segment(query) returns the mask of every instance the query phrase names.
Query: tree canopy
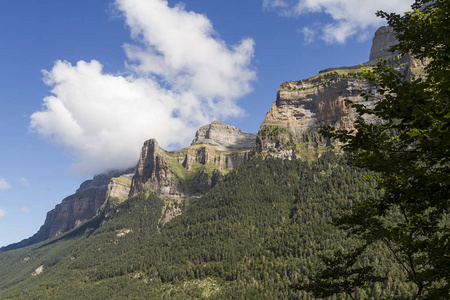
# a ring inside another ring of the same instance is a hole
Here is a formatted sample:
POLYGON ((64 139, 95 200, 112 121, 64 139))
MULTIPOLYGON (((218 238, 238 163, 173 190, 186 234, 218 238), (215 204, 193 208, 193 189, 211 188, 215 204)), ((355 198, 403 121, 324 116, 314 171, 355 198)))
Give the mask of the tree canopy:
MULTIPOLYGON (((377 172, 376 180, 382 196, 363 199, 334 223, 360 239, 363 248, 381 241, 387 247, 410 281, 416 285, 415 299, 450 299, 450 229, 449 225, 450 195, 450 108, 450 72, 449 68, 450 56, 449 46, 450 36, 450 0, 416 0, 411 11, 401 15, 379 11, 376 15, 385 18, 394 31, 399 43, 390 50, 399 51, 400 55, 407 55, 425 64, 424 76, 406 78, 386 61, 381 61, 373 68, 366 71, 365 79, 377 86, 377 92, 382 98, 372 107, 367 107, 363 104, 353 105, 358 115, 353 131, 337 130, 331 127, 324 128, 322 132, 326 137, 340 141, 343 150, 351 154, 351 163, 356 166, 377 172), (378 122, 372 123, 365 120, 364 115, 373 115, 378 122)), ((345 289, 349 282, 350 278, 337 280, 329 275, 331 266, 325 266, 322 271, 301 287, 319 297, 324 295, 316 292, 325 284, 336 283, 334 293, 352 293, 345 289)), ((357 251, 351 251, 347 256, 340 254, 341 262, 349 262, 357 251)), ((362 96, 367 100, 377 97, 374 93, 363 92, 362 96)), ((378 279, 370 275, 373 269, 364 270, 369 279, 378 279)), ((360 282, 358 286, 364 286, 368 282, 360 282)))

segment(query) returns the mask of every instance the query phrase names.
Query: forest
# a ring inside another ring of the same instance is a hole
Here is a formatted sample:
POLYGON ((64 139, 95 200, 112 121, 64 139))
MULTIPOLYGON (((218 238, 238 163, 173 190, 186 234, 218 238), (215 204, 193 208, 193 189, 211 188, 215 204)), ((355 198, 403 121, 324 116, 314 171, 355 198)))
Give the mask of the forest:
MULTIPOLYGON (((183 213, 163 226, 159 222, 165 200, 153 193, 140 195, 125 201, 106 217, 94 220, 58 238, 28 247, 0 254, 0 269, 9 271, 0 273, 1 298, 8 299, 77 299, 84 298, 107 299, 115 298, 186 299, 208 298, 213 299, 313 299, 309 293, 295 289, 294 285, 304 280, 320 267, 319 254, 331 254, 333 250, 357 248, 359 242, 331 224, 335 218, 361 198, 374 196, 378 193, 369 172, 348 166, 344 156, 327 151, 315 162, 275 159, 254 159, 242 165, 227 175, 221 183, 201 198, 192 198, 183 208, 183 213), (41 274, 31 275, 41 265, 44 269, 41 274)), ((358 298, 410 296, 411 284, 406 282, 401 269, 393 267, 393 260, 381 244, 366 253, 359 264, 376 264, 379 275, 389 277, 386 282, 369 284, 363 289, 357 290, 358 298)), ((336 295, 331 299, 345 299, 345 295, 336 295)))

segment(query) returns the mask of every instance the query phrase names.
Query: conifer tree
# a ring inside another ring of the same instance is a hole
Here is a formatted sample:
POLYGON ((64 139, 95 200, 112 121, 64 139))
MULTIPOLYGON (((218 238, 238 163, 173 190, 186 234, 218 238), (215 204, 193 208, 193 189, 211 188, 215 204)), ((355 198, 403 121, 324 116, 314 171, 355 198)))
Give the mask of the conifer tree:
MULTIPOLYGON (((386 19, 400 43, 390 49, 403 55, 409 55, 427 63, 424 76, 409 81, 385 61, 381 61, 373 68, 366 72, 365 79, 375 84, 382 98, 373 108, 354 104, 358 116, 354 131, 335 130, 329 126, 321 131, 325 136, 342 142, 344 151, 350 153, 352 165, 377 172, 375 179, 381 192, 381 196, 360 200, 347 215, 340 217, 335 224, 358 238, 364 247, 380 242, 386 246, 408 278, 416 287, 413 299, 450 299, 450 123, 450 25, 450 0, 416 0, 411 11, 402 15, 379 11, 377 15, 386 19), (376 124, 364 121, 363 115, 370 115, 381 121, 376 124)), ((313 291, 323 291, 324 284, 339 283, 334 288, 335 293, 348 292, 345 288, 349 281, 330 276, 330 265, 314 276, 309 284, 300 285, 301 289, 311 290, 316 297, 324 295, 313 291)), ((348 263, 354 256, 341 254, 341 264, 348 263)), ((375 94, 363 91, 362 96, 367 100, 373 99, 375 94)), ((361 288, 369 282, 359 282, 361 288)), ((341 270, 343 275, 349 273, 341 270)))

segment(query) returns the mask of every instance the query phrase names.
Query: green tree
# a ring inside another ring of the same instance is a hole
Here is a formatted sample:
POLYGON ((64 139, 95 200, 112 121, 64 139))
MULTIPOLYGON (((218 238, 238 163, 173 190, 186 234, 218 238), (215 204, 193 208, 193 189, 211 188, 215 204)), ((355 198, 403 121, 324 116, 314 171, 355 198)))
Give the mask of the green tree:
POLYGON ((332 257, 321 255, 320 258, 325 267, 322 272, 315 274, 310 278, 310 282, 306 284, 301 284, 294 287, 298 289, 313 293, 317 297, 323 298, 326 297, 330 297, 336 294, 345 293, 350 299, 356 299, 358 289, 367 286, 371 282, 381 281, 385 279, 381 276, 377 276, 373 274, 374 266, 356 266, 358 258, 366 248, 366 244, 362 246, 345 254, 340 250, 336 251, 332 257))
MULTIPOLYGON (((385 18, 394 31, 399 43, 390 49, 426 62, 424 77, 408 80, 385 61, 381 61, 373 68, 366 72, 365 78, 375 84, 381 99, 372 108, 353 104, 358 115, 355 127, 352 131, 336 130, 330 126, 320 131, 327 137, 342 142, 344 151, 350 153, 352 165, 377 172, 376 180, 379 188, 383 193, 379 196, 359 201, 348 213, 337 220, 336 225, 359 238, 363 245, 372 245, 382 241, 406 274, 409 281, 415 284, 414 299, 450 299, 450 229, 449 225, 450 199, 450 108, 450 49, 450 0, 416 0, 411 11, 402 15, 377 12, 378 16, 385 18), (371 115, 380 121, 375 123, 364 120, 363 115, 371 115)), ((320 290, 321 281, 312 281, 308 286, 303 284, 302 288, 312 291, 315 296, 322 296, 313 290, 320 290)), ((326 266, 316 277, 327 276, 331 266, 326 266)), ((363 92, 362 95, 367 101, 377 96, 370 92, 363 92)), ((342 286, 333 288, 338 292, 346 292, 342 286)), ((340 255, 342 264, 350 257, 340 255)))

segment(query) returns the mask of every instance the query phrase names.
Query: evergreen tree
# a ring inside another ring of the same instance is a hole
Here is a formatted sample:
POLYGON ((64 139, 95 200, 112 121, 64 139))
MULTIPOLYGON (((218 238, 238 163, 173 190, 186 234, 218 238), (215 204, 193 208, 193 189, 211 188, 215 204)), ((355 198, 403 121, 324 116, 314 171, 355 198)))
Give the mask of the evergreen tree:
MULTIPOLYGON (((384 243, 416 289, 412 299, 450 299, 450 230, 449 223, 450 201, 450 51, 449 47, 450 35, 450 0, 416 0, 411 11, 402 16, 394 13, 377 12, 378 16, 385 18, 394 31, 399 43, 390 50, 428 62, 424 77, 408 81, 385 62, 380 62, 371 70, 367 71, 365 78, 375 84, 382 99, 372 108, 353 104, 358 114, 355 130, 348 132, 329 127, 322 130, 323 135, 344 143, 343 150, 351 154, 352 164, 378 173, 376 179, 379 189, 383 192, 381 196, 363 199, 335 223, 360 239, 364 247, 379 242, 384 243), (370 115, 381 121, 376 124, 366 122, 363 115, 370 115)), ((319 290, 324 281, 317 280, 300 287, 311 291, 319 290)), ((312 279, 329 274, 329 266, 312 279)), ((367 100, 374 98, 374 94, 366 92, 361 95, 367 100)), ((336 292, 346 292, 343 285, 349 283, 344 280, 336 292)), ((343 255, 340 263, 346 263, 351 256, 343 255)), ((327 283, 333 279, 329 275, 327 283)), ((361 287, 368 284, 362 281, 361 287)))

